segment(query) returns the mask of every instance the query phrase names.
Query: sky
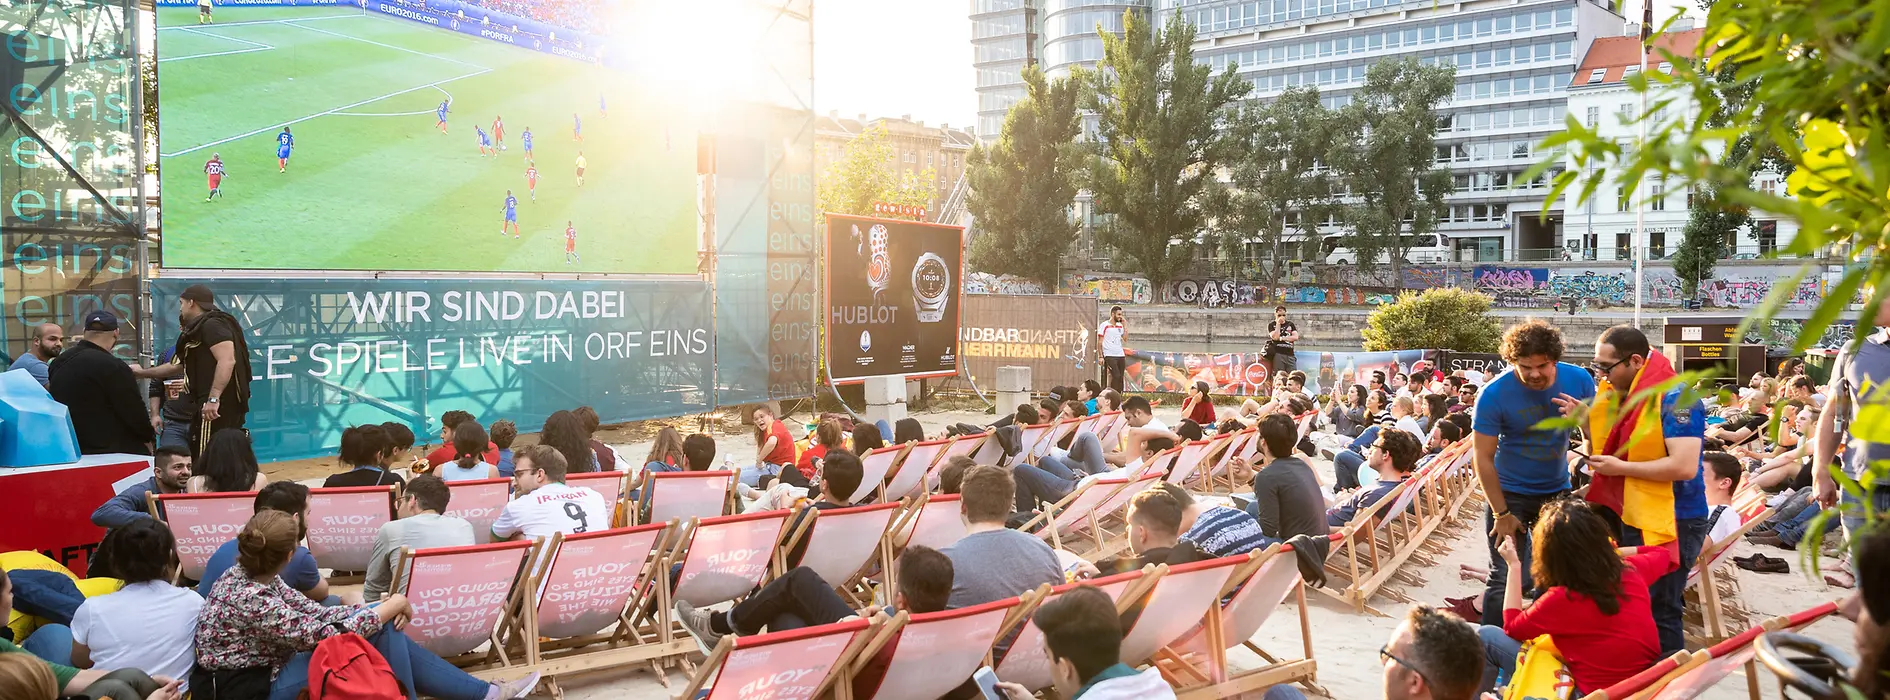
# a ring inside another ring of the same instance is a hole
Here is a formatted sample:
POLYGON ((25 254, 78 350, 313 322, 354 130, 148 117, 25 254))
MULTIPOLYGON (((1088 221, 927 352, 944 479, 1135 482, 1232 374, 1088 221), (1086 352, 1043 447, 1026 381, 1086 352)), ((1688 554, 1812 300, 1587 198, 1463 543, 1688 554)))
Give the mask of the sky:
POLYGON ((960 128, 975 125, 976 108, 975 75, 971 65, 969 0, 814 0, 814 34, 815 108, 821 115, 836 109, 842 116, 897 117, 906 114, 934 126, 942 122, 960 128))
MULTIPOLYGON (((975 74, 971 66, 969 0, 818 0, 814 1, 815 108, 822 115, 835 109, 842 116, 895 117, 908 114, 929 124, 947 123, 961 127, 976 124, 975 74)), ((1657 24, 1678 9, 1703 18, 1691 0, 1655 0, 1657 24)), ((1639 0, 1624 0, 1628 20, 1639 21, 1642 5, 1639 0)))

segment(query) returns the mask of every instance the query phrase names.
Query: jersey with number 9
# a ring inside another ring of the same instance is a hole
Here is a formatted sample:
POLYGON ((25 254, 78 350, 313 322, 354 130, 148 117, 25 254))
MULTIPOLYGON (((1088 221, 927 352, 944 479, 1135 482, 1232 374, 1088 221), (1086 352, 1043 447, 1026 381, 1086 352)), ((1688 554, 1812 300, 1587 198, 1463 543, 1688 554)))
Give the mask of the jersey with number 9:
POLYGON ((493 533, 502 538, 508 538, 521 533, 531 538, 545 538, 554 533, 573 534, 608 529, 610 525, 607 506, 602 496, 592 489, 581 487, 573 487, 563 483, 552 483, 540 487, 509 502, 492 526, 493 533))

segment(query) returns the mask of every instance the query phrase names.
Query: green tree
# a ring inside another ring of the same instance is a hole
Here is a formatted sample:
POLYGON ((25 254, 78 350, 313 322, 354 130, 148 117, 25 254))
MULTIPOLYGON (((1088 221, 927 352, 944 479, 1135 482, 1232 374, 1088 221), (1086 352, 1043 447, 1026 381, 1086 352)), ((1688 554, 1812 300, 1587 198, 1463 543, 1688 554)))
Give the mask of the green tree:
POLYGON ((872 215, 874 203, 924 207, 929 204, 935 192, 936 171, 931 166, 915 174, 900 168, 899 149, 888 140, 884 126, 875 125, 864 130, 843 147, 841 157, 820 174, 817 184, 818 216, 817 227, 825 228, 825 214, 872 215))
POLYGON ((1111 222, 1098 230, 1098 239, 1122 256, 1159 288, 1191 262, 1206 223, 1209 191, 1220 186, 1215 176, 1233 142, 1225 128, 1235 112, 1232 106, 1252 89, 1250 83, 1234 74, 1232 65, 1219 75, 1192 57, 1196 31, 1181 13, 1174 13, 1165 29, 1155 30, 1141 12, 1128 11, 1121 37, 1100 31, 1105 54, 1097 70, 1079 72, 1080 80, 1087 85, 1082 106, 1096 116, 1095 157, 1089 165, 1086 183, 1098 212, 1110 216, 1111 222))
POLYGON ((1250 104, 1240 111, 1231 128, 1236 148, 1227 167, 1230 187, 1220 189, 1215 199, 1216 242, 1224 256, 1236 260, 1242 257, 1249 241, 1256 241, 1269 260, 1259 270, 1261 279, 1271 287, 1285 274, 1287 259, 1302 251, 1305 242, 1319 240, 1317 225, 1334 207, 1332 176, 1318 167, 1331 148, 1336 115, 1322 105, 1317 88, 1296 86, 1265 105, 1250 104), (1289 229, 1298 234, 1289 240, 1289 229))
POLYGON ((1455 69, 1451 66, 1426 66, 1409 57, 1395 61, 1381 61, 1368 68, 1365 83, 1351 103, 1339 110, 1349 134, 1337 141, 1330 161, 1341 174, 1353 202, 1341 214, 1350 231, 1345 244, 1357 254, 1361 269, 1374 269, 1380 252, 1386 254, 1395 281, 1417 236, 1433 232, 1445 210, 1444 197, 1453 188, 1450 171, 1436 167, 1435 134, 1439 123, 1438 106, 1455 93, 1455 69))
POLYGON ((1496 351, 1501 337, 1501 328, 1497 320, 1488 314, 1493 300, 1484 294, 1456 288, 1434 288, 1419 292, 1405 291, 1392 303, 1380 306, 1369 315, 1366 327, 1361 330, 1366 352, 1411 349, 1443 349, 1465 352, 1487 353, 1496 351))
POLYGON ((1751 223, 1751 218, 1744 207, 1725 201, 1714 188, 1694 194, 1689 209, 1689 218, 1682 232, 1682 239, 1671 259, 1675 274, 1681 284, 1681 295, 1688 300, 1696 298, 1700 283, 1713 275, 1717 261, 1729 255, 1725 242, 1740 228, 1751 223))
POLYGON ((1082 131, 1076 107, 1080 91, 1077 82, 1066 78, 1049 83, 1037 67, 1029 67, 1023 75, 1028 95, 1009 110, 999 140, 990 149, 975 148, 968 158, 970 191, 967 205, 979 231, 970 249, 970 264, 979 271, 1020 276, 1043 283, 1047 289, 1056 289, 1059 259, 1077 235, 1079 226, 1070 214, 1083 157, 1075 141, 1082 131))

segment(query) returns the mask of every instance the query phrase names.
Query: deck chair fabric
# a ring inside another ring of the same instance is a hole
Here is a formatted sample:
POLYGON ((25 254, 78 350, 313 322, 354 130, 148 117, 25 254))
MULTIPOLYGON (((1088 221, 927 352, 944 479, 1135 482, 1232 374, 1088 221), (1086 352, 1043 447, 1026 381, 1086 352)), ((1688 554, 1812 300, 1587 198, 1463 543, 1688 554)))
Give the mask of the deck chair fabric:
POLYGON ((448 659, 471 652, 492 640, 512 592, 527 580, 526 563, 536 543, 523 541, 402 551, 399 572, 391 588, 408 596, 414 612, 405 629, 416 643, 437 655, 448 659))
POLYGON ((1796 631, 1838 611, 1835 602, 1827 602, 1804 611, 1773 619, 1752 627, 1705 650, 1708 660, 1689 669, 1669 681, 1653 696, 1655 700, 1689 700, 1706 692, 1731 675, 1737 668, 1749 664, 1755 656, 1756 648, 1753 643, 1759 636, 1772 631, 1796 631))
POLYGON ((338 571, 365 571, 371 558, 373 542, 380 527, 394 519, 394 485, 381 486, 322 488, 311 489, 309 494, 306 543, 309 550, 320 566, 338 571))
POLYGON ((677 574, 673 597, 700 607, 733 600, 746 594, 766 580, 776 550, 791 513, 785 510, 703 519, 695 523, 684 536, 686 549, 679 561, 682 567, 677 574))
POLYGON ((999 465, 1006 456, 1002 444, 993 431, 977 435, 965 436, 947 452, 946 458, 962 455, 971 457, 978 465, 999 465))
POLYGON ((953 440, 947 439, 921 442, 911 444, 905 456, 887 478, 882 501, 896 501, 914 495, 927 484, 931 474, 941 467, 943 462, 941 458, 953 440))
POLYGON ((1044 423, 1018 426, 1017 459, 1026 463, 1034 463, 1039 445, 1050 436, 1051 432, 1057 427, 1057 423, 1044 423))
POLYGON ((1123 431, 1126 426, 1126 421, 1120 410, 1101 413, 1102 419, 1098 435, 1099 439, 1106 449, 1119 447, 1119 442, 1123 431))
POLYGON ((559 536, 546 544, 550 552, 533 599, 538 638, 563 639, 598 633, 618 621, 632 599, 647 582, 648 562, 655 554, 670 526, 668 522, 559 536))
POLYGON ((869 451, 863 455, 859 455, 862 466, 862 479, 854 493, 847 497, 847 503, 860 503, 880 489, 886 479, 899 464, 909 450, 909 445, 893 445, 869 451))
POLYGON ((737 474, 732 471, 704 471, 700 472, 663 472, 646 474, 647 481, 640 496, 648 502, 648 524, 693 518, 714 518, 724 514, 728 506, 728 495, 737 474))
MULTIPOLYGON (((995 670, 997 677, 1003 681, 1018 683, 1033 692, 1051 686, 1050 660, 1043 647, 1041 632, 1032 621, 1026 621, 995 670)), ((1140 570, 1054 588, 1042 601, 1047 602, 1059 595, 1080 585, 1093 585, 1109 595, 1118 602, 1119 609, 1125 596, 1145 574, 1140 570)))
MULTIPOLYGON (((853 700, 932 700, 943 696, 964 682, 980 667, 998 639, 1007 616, 1023 602, 1014 597, 971 607, 912 615, 900 626, 883 633, 884 645, 893 647, 883 676, 877 685, 862 690, 853 700)), ((861 658, 862 664, 873 649, 870 644, 861 658)))
POLYGON ((705 700, 748 700, 759 698, 774 700, 814 700, 831 686, 877 628, 875 622, 864 620, 843 622, 776 633, 747 636, 726 635, 701 666, 678 700, 695 700, 700 691, 706 691, 705 700))
POLYGON ((1137 667, 1151 660, 1157 651, 1185 635, 1215 608, 1223 588, 1238 567, 1248 561, 1248 556, 1242 555, 1191 563, 1170 567, 1160 578, 1131 628, 1126 631, 1120 647, 1121 662, 1137 667))
POLYGON ((832 586, 843 587, 855 579, 873 560, 897 511, 903 506, 899 502, 866 506, 820 510, 803 536, 807 542, 799 565, 811 569, 832 586))
POLYGON ((450 494, 449 506, 441 515, 462 518, 473 526, 475 544, 484 544, 491 541, 491 527, 510 498, 511 479, 502 478, 447 482, 450 494))
POLYGON ((1028 461, 1033 464, 1047 455, 1062 442, 1064 438, 1073 434, 1081 423, 1083 418, 1061 420, 1054 423, 1050 431, 1039 441, 1031 452, 1028 461))
MULTIPOLYGON (((1218 610, 1223 628, 1226 645, 1232 648, 1253 637, 1301 581, 1296 559, 1291 547, 1282 545, 1271 554, 1256 553, 1252 555, 1266 558, 1258 570, 1218 610)), ((1197 624, 1178 642, 1172 645, 1189 652, 1207 654, 1218 653, 1207 649, 1205 629, 1197 624)))
POLYGON ((176 494, 149 494, 148 510, 169 526, 173 534, 182 576, 194 580, 201 579, 208 560, 221 545, 234 539, 253 514, 255 494, 248 492, 230 493, 176 494))
POLYGON ((1124 478, 1090 480, 1079 483, 1076 488, 1057 503, 1048 505, 1034 518, 1025 524, 1021 529, 1027 532, 1035 530, 1039 537, 1050 541, 1053 548, 1062 549, 1062 538, 1066 535, 1073 535, 1085 529, 1095 511, 1129 484, 1131 480, 1124 478))
POLYGON ((1225 449, 1229 446, 1232 434, 1207 439, 1189 442, 1183 445, 1180 452, 1175 458, 1168 471, 1167 482, 1179 485, 1185 485, 1195 478, 1202 464, 1208 462, 1218 456, 1219 451, 1225 449))
POLYGON ((618 505, 623 495, 626 473, 607 470, 595 472, 568 474, 565 480, 568 486, 590 488, 602 497, 606 506, 606 521, 613 527, 619 523, 618 505))
POLYGON ((920 506, 918 513, 914 518, 910 531, 901 547, 916 545, 942 550, 954 544, 968 533, 960 511, 961 497, 957 494, 928 496, 920 506))

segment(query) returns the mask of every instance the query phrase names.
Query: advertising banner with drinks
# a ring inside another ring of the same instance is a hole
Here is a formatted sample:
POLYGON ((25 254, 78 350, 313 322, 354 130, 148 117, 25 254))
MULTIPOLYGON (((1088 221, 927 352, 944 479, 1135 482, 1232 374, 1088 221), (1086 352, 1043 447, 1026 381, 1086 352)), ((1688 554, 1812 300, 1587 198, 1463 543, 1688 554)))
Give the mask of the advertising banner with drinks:
POLYGON ((963 228, 915 222, 828 214, 826 251, 829 372, 835 382, 857 381, 870 377, 902 375, 908 378, 950 376, 958 373, 960 314, 963 285, 963 228))
MULTIPOLYGON (((1161 352, 1132 349, 1128 353, 1125 387, 1128 391, 1184 393, 1196 381, 1207 381, 1215 395, 1252 396, 1266 394, 1261 388, 1272 386, 1272 366, 1261 353, 1209 353, 1161 352)), ((1302 350, 1296 353, 1298 370, 1307 374, 1307 390, 1315 394, 1330 392, 1335 385, 1367 384, 1374 371, 1384 372, 1387 377, 1394 372, 1410 372, 1414 366, 1436 368, 1445 352, 1437 350, 1406 350, 1383 352, 1322 352, 1302 350)))

